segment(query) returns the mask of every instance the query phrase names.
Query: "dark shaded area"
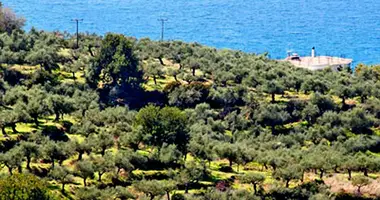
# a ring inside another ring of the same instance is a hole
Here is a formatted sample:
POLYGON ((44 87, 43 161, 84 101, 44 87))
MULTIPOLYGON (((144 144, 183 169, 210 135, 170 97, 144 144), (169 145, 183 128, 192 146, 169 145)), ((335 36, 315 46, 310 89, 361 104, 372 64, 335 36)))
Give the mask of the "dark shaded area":
POLYGON ((50 140, 57 141, 62 141, 66 142, 70 140, 69 139, 65 132, 63 128, 60 128, 56 126, 46 125, 48 126, 42 126, 42 135, 49 137, 50 140))

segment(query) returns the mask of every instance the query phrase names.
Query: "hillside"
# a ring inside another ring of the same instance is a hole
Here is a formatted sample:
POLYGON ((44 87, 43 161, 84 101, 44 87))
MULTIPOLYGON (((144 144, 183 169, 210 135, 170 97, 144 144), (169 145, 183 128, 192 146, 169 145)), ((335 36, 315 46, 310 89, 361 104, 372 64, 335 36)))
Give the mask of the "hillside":
POLYGON ((0 61, 1 65, 0 98, 0 126, 2 130, 0 150, 1 175, 0 186, 0 199, 11 199, 18 195, 22 199, 171 199, 372 199, 380 197, 379 181, 380 173, 380 120, 380 66, 370 66, 358 65, 353 73, 350 68, 335 72, 330 70, 318 71, 309 71, 295 67, 288 63, 269 59, 266 54, 259 55, 230 50, 213 48, 194 43, 186 43, 179 41, 152 41, 148 39, 137 39, 118 34, 109 33, 103 37, 91 34, 81 34, 78 48, 75 36, 57 32, 52 33, 33 29, 28 32, 15 28, 8 32, 0 27, 0 61))

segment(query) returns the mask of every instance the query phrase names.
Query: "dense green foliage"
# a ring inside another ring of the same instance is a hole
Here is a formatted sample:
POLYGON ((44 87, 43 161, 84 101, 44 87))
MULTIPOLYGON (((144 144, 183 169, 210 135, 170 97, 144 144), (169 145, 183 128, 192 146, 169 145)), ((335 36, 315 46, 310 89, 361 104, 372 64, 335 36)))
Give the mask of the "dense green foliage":
POLYGON ((54 199, 53 195, 49 194, 49 190, 47 188, 45 183, 36 177, 32 175, 22 174, 16 174, 18 175, 13 175, 6 178, 0 179, 0 199, 3 200, 11 200, 9 199, 16 200, 50 200, 54 199))
POLYGON ((380 132, 378 128, 380 124, 380 66, 357 66, 354 73, 351 69, 312 71, 296 68, 289 63, 269 59, 266 54, 259 55, 230 50, 219 50, 194 43, 185 43, 178 41, 157 42, 146 39, 136 39, 110 33, 103 37, 87 34, 80 34, 80 47, 76 49, 75 38, 65 33, 50 33, 33 29, 29 32, 21 31, 21 21, 11 27, 0 23, 0 106, 0 125, 2 132, 0 151, 1 174, 5 177, 0 182, 0 199, 19 188, 8 186, 17 182, 29 196, 39 191, 48 198, 47 188, 63 199, 222 199, 347 199, 353 191, 358 195, 380 195, 364 189, 367 185, 379 183, 372 178, 380 176, 380 132), (334 177, 339 181, 346 181, 356 189, 334 194, 329 188, 334 177), (40 181, 36 176, 44 179, 48 182, 30 184, 40 181))

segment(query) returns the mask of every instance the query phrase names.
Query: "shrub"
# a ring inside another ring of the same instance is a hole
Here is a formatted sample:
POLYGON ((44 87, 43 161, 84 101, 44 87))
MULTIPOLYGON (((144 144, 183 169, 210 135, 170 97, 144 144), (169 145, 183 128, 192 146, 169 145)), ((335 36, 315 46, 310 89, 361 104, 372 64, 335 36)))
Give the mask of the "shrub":
POLYGON ((177 194, 173 194, 171 198, 173 200, 185 200, 185 198, 183 194, 181 194, 175 193, 177 194))
POLYGON ((17 200, 51 200, 54 198, 49 193, 47 188, 47 184, 35 176, 27 174, 14 174, 13 176, 0 178, 0 200, 10 200, 8 199, 17 200))

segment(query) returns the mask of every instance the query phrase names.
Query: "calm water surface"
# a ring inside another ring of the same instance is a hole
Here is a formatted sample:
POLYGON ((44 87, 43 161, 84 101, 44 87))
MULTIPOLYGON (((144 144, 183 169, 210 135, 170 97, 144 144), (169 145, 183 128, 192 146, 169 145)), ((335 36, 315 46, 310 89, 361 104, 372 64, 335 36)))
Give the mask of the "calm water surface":
POLYGON ((34 26, 40 29, 75 32, 75 24, 71 22, 71 18, 83 18, 84 20, 80 25, 80 30, 102 34, 109 32, 118 32, 139 38, 148 37, 158 40, 160 37, 161 25, 158 18, 167 18, 165 39, 195 41, 220 48, 229 48, 258 53, 269 52, 272 58, 283 58, 288 50, 293 50, 303 55, 308 55, 311 47, 315 46, 318 54, 341 56, 353 58, 356 63, 363 62, 367 64, 380 63, 380 0, 221 0, 2 0, 5 5, 11 7, 18 13, 26 17, 28 21, 27 28, 34 26))

